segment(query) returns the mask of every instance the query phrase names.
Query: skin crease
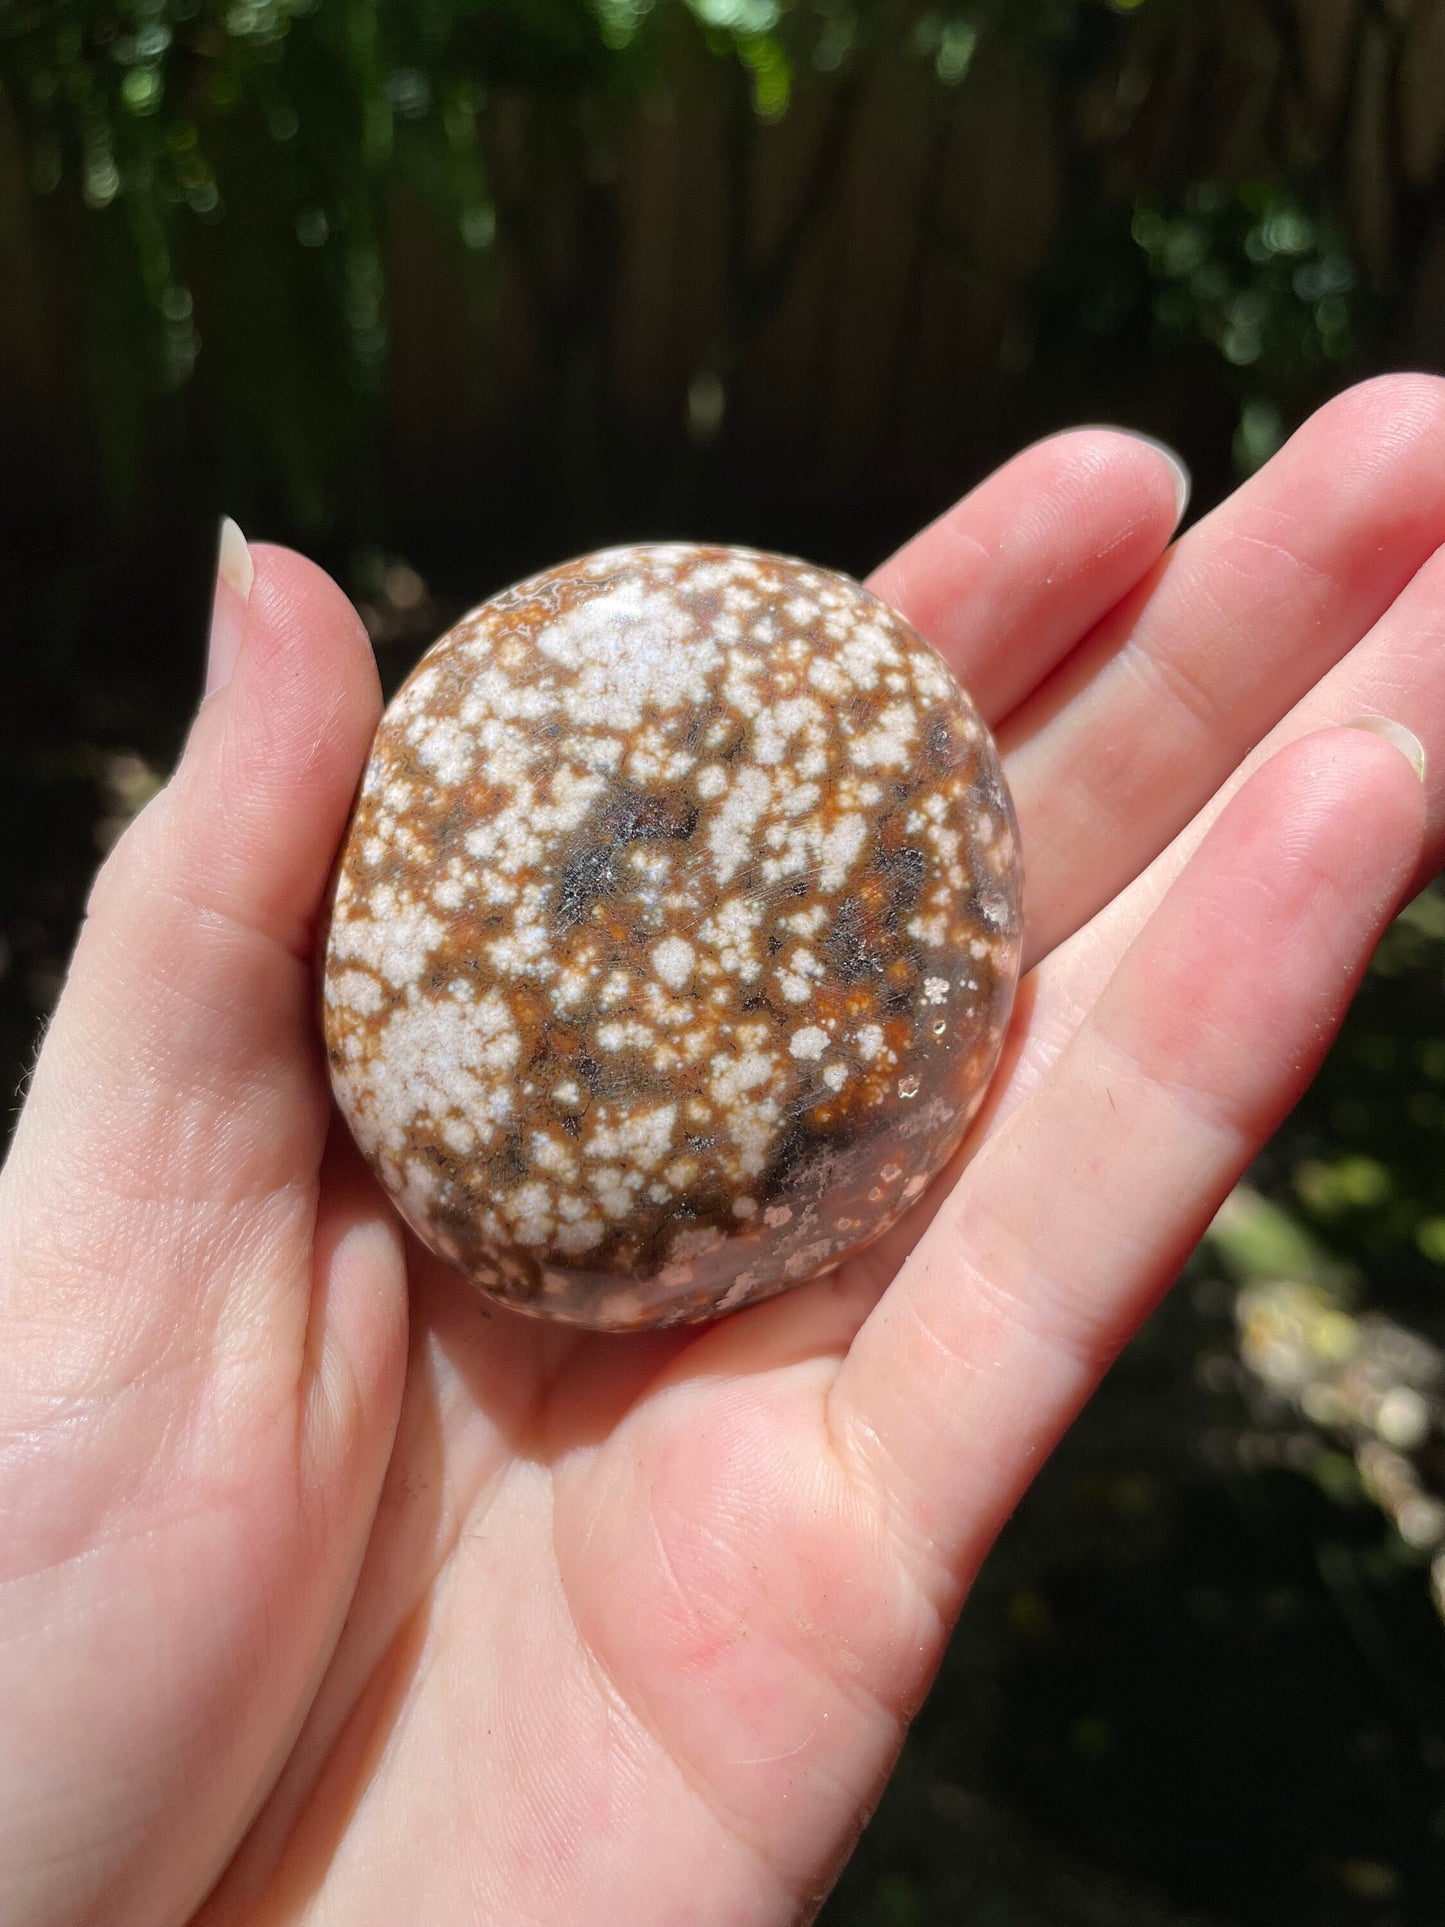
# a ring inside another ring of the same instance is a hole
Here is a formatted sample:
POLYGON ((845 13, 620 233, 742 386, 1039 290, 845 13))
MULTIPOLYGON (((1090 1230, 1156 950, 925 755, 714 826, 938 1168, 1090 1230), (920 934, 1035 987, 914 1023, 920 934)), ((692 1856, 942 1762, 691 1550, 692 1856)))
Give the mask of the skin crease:
POLYGON ((1394 376, 1332 401, 1271 464, 1173 546, 1175 475, 1148 443, 1095 429, 1028 449, 884 566, 873 585, 936 641, 979 700, 1005 751, 1026 850, 1029 959, 1003 1069, 970 1144, 913 1215, 839 1274, 699 1332, 597 1337, 483 1309, 454 1276, 411 1250, 328 1114, 310 968, 317 912, 380 701, 364 634, 337 589, 301 558, 257 546, 249 597, 223 581, 217 597, 236 667, 203 705, 177 774, 105 864, 0 1185, 0 1917, 21 1927, 507 1922, 781 1923, 810 1918, 876 1798, 981 1558, 1045 1456, 1319 1061, 1384 922, 1445 856, 1445 386, 1394 376), (1367 713, 1398 718, 1425 746, 1427 782, 1379 735, 1338 726, 1367 713))

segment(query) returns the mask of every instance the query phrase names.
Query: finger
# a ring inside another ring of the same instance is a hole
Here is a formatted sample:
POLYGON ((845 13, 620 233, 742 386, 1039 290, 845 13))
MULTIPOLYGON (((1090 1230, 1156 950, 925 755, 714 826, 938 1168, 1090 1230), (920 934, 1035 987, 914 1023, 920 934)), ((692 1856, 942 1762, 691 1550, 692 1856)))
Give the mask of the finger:
POLYGON ((231 679, 203 705, 173 780, 132 825, 102 870, 3 1177, 9 1223, 25 1225, 29 1262, 8 1267, 5 1304, 14 1316, 27 1289, 42 1296, 47 1326, 71 1311, 89 1349, 104 1356, 122 1322, 139 1345, 154 1344, 153 1316, 171 1340, 208 1319, 213 1308, 189 1281, 266 1280, 277 1268, 252 1262, 281 1237, 309 1232, 310 1204, 296 1182, 318 1168, 329 1114, 313 1009, 310 936, 379 706, 378 682, 364 631, 343 596, 316 567, 285 551, 257 548, 231 679), (150 1293, 123 1306, 105 1302, 105 1275, 124 1276, 132 1250, 147 1249, 150 1293))
POLYGON ((1394 375, 1352 390, 1318 412, 1265 469, 1179 541, 1169 558, 1001 729, 1000 736, 1029 870, 1026 967, 1076 929, 1158 853, 1206 801, 1240 759, 1375 623, 1445 536, 1445 384, 1432 378, 1394 375))
POLYGON ((1097 1006, 1039 1089, 984 1145, 855 1342, 829 1397, 830 1436, 890 1508, 906 1545, 945 1591, 970 1572, 1052 1444, 1166 1284, 1238 1174, 1307 1082, 1418 859, 1423 831, 1424 794, 1408 763, 1391 745, 1360 730, 1335 730, 1304 740, 1271 761, 1230 805, 1115 972, 1097 1006))
POLYGON ((1007 463, 894 555, 869 580, 869 586, 935 644, 991 723, 1022 699, 1158 559, 1184 511, 1188 496, 1188 475, 1177 455, 1147 438, 1107 427, 1074 430, 1037 444, 1007 463))
MULTIPOLYGON (((405 1359, 405 1305, 399 1233, 354 1152, 339 1142, 322 1171, 328 1109, 310 956, 313 928, 380 699, 366 638, 340 592, 301 558, 262 548, 218 587, 214 681, 171 784, 125 836, 101 876, 0 1187, 0 1456, 11 1472, 0 1572, 11 1663, 0 1689, 20 1752, 10 1765, 31 1809, 49 1817, 37 1851, 18 1841, 20 1891, 67 1894, 54 1917, 152 1921, 186 1917, 232 1849, 289 1745, 336 1641, 385 1470, 405 1359), (126 1760, 123 1786, 104 1763, 126 1760), (49 1717, 81 1705, 85 1720, 49 1717)), ((17 1865, 16 1842, 0 1841, 0 1864, 17 1865)))
POLYGON ((988 1100, 993 1117, 1003 1115, 1037 1086, 1079 1025, 1120 957, 1179 875, 1231 797, 1259 768, 1292 741, 1332 725, 1363 717, 1390 717, 1408 732, 1424 765, 1426 823, 1421 858, 1409 888, 1418 889, 1445 864, 1445 662, 1438 642, 1445 627, 1445 552, 1443 548, 1428 561, 1377 625, 1279 724, 1231 775, 1194 819, 1132 884, 1036 967, 1027 983, 1027 1023, 1018 1028, 1016 1052, 988 1100))

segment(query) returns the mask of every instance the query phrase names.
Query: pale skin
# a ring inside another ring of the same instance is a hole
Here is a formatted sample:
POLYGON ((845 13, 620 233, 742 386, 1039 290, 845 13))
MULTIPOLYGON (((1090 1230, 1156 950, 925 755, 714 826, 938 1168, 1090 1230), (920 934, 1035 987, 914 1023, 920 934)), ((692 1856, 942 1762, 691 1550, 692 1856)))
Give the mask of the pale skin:
POLYGON ((1445 855, 1445 385, 1395 376, 1333 401, 1258 475, 1175 544, 1176 475, 1155 447, 1107 429, 1072 432, 1025 451, 882 567, 873 585, 932 638, 975 694, 1004 750, 1027 853, 1027 969, 1000 1078, 967 1147, 909 1220, 837 1274, 709 1328, 630 1338, 586 1335, 480 1307, 464 1283, 409 1244, 331 1117, 315 1016, 312 946, 327 879, 379 707, 376 671, 355 613, 313 565, 263 546, 218 588, 211 681, 176 775, 105 864, 0 1184, 0 1907, 12 1927, 638 1923, 638 1927, 763 1927, 810 1919, 872 1806, 1000 1522, 1319 1062, 1384 923, 1445 855), (1425 781, 1387 734, 1342 724, 1394 718, 1424 746, 1425 781))

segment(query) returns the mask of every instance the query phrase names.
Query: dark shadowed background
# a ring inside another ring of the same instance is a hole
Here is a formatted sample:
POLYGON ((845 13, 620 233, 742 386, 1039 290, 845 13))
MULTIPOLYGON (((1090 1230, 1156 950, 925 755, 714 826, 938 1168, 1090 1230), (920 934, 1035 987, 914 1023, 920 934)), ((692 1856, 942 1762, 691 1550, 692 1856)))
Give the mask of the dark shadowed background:
MULTIPOLYGON (((362 605, 390 688, 452 614, 533 568, 610 540, 665 534, 745 540, 862 572, 1024 441, 1070 423, 1108 419, 1163 435, 1185 453, 1207 508, 1329 393, 1378 368, 1445 365, 1445 0, 474 0, 0 0, 0 1060, 20 1084, 99 855, 164 776, 197 698, 217 517, 316 554, 362 605)), ((1428 894, 1392 929, 1331 1063, 1003 1537, 886 1797, 825 1915, 830 1927, 1440 1927, 1445 1921, 1445 1005, 1445 898, 1428 894)))

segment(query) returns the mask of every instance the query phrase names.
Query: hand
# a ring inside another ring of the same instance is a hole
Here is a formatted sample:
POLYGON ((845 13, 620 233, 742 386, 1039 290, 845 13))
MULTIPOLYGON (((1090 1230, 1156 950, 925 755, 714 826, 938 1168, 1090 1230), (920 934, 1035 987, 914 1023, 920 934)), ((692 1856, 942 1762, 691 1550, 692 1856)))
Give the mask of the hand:
POLYGON ((1314 1068, 1385 922, 1445 849, 1445 385, 1394 377, 1335 400, 1263 471, 1165 553, 1178 511, 1174 470, 1148 442, 1083 430, 1027 450, 883 567, 874 585, 936 641, 979 700, 1004 748, 1027 853, 1028 974, 986 1118, 914 1216, 836 1275, 703 1330, 602 1338, 494 1311, 413 1248, 329 1117, 310 963, 318 908, 380 702, 366 638, 338 591, 307 562, 272 548, 235 556, 217 591, 216 676, 176 775, 105 864, 0 1187, 0 1914, 15 1926, 449 1922, 753 1926, 810 1917, 878 1794, 977 1567, 1008 1510, 1314 1068), (1430 752, 1425 785, 1389 740, 1339 724, 1367 713, 1400 719, 1430 752))

